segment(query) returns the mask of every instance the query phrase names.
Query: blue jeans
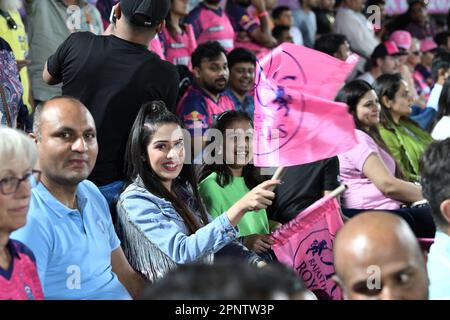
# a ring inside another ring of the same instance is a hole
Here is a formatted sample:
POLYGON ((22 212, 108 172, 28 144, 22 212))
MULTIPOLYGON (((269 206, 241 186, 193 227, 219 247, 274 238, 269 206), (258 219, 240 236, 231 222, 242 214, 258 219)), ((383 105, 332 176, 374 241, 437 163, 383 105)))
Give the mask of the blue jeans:
POLYGON ((100 192, 101 192, 107 201, 108 205, 109 205, 110 211, 112 217, 113 223, 115 226, 117 216, 117 212, 116 205, 120 195, 124 186, 124 182, 122 181, 115 181, 113 183, 99 187, 100 192))

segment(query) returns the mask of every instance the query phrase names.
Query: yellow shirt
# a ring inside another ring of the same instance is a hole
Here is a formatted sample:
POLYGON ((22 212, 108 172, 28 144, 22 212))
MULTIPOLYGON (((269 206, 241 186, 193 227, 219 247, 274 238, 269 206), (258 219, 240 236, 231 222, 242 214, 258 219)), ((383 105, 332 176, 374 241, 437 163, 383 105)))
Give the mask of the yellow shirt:
MULTIPOLYGON (((8 42, 12 49, 16 60, 24 60, 28 55, 29 48, 27 36, 23 22, 20 15, 19 11, 15 10, 16 11, 9 11, 10 15, 17 25, 17 29, 10 29, 7 24, 6 19, 2 16, 0 16, 0 35, 4 40, 8 42)), ((20 72, 20 76, 23 89, 23 102, 28 108, 31 114, 32 110, 29 101, 30 86, 27 67, 23 67, 20 72)))

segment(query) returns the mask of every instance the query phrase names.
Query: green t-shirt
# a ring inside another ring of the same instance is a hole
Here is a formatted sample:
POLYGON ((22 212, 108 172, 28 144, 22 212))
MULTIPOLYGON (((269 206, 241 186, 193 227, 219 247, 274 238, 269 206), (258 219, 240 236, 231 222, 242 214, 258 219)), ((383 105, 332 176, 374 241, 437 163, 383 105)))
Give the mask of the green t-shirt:
MULTIPOLYGON (((246 194, 250 191, 246 185, 243 177, 233 177, 230 184, 229 184, 223 188, 216 182, 217 173, 212 173, 199 184, 199 190, 208 211, 212 217, 216 218, 224 212, 226 211, 246 194)), ((240 231, 239 234, 240 237, 256 234, 269 234, 269 225, 266 210, 263 210, 247 212, 243 217, 238 225, 240 231)))

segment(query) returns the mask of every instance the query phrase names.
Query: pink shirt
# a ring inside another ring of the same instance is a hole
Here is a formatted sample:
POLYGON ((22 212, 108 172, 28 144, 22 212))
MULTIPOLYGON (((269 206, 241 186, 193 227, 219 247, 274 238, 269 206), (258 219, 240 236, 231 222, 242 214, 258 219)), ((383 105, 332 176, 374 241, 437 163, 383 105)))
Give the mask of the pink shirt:
POLYGON ((9 270, 0 269, 0 300, 43 300, 44 298, 40 280, 37 272, 34 255, 32 253, 25 245, 18 241, 9 239, 8 246, 11 254, 12 260, 9 270))
POLYGON ((199 45, 208 41, 218 41, 227 51, 231 51, 234 47, 235 32, 231 23, 228 17, 222 8, 215 10, 211 9, 200 3, 197 7, 192 10, 184 21, 192 25, 199 45))
POLYGON ((340 169, 340 174, 342 182, 348 186, 348 190, 343 194, 343 203, 345 208, 354 209, 370 209, 391 210, 400 208, 401 202, 388 198, 375 186, 375 184, 366 177, 363 172, 363 167, 368 157, 372 154, 377 154, 385 164, 391 174, 394 175, 396 166, 395 161, 390 155, 377 145, 375 141, 367 134, 360 130, 355 130, 359 143, 355 148, 343 154, 339 155, 340 169))
POLYGON ((164 55, 161 42, 157 34, 151 41, 149 44, 148 49, 158 55, 162 60, 166 60, 166 58, 164 55))
POLYGON ((190 131, 191 135, 204 134, 207 129, 211 127, 214 120, 222 113, 228 110, 235 110, 233 100, 224 93, 220 95, 217 101, 214 101, 205 91, 194 84, 186 92, 178 104, 176 114, 180 117, 184 124, 186 129, 190 131))
POLYGON ((259 58, 271 51, 253 40, 250 35, 253 31, 259 28, 260 26, 259 18, 254 16, 248 12, 247 8, 236 3, 232 1, 228 1, 226 10, 227 14, 236 33, 235 42, 235 48, 244 48, 249 50, 255 53, 255 55, 259 58))
POLYGON ((160 35, 160 39, 166 60, 176 65, 184 65, 189 67, 189 69, 192 69, 191 56, 197 46, 197 41, 196 41, 192 25, 186 23, 185 27, 185 31, 183 34, 179 34, 174 38, 166 27, 163 30, 160 35))

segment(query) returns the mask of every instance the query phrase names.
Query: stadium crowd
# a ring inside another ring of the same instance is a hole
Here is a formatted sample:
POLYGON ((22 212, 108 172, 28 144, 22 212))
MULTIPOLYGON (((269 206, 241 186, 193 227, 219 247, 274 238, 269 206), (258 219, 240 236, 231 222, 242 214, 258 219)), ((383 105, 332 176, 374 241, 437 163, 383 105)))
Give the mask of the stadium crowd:
POLYGON ((426 0, 408 0, 408 11, 391 17, 384 12, 385 0, 303 0, 297 1, 265 0, 0 0, 0 299, 278 299, 327 299, 326 295, 307 286, 299 275, 279 263, 273 249, 272 231, 302 215, 302 211, 344 183, 348 188, 338 197, 344 225, 337 234, 333 249, 335 273, 333 279, 346 299, 450 299, 450 14, 429 15, 426 0), (274 179, 253 164, 253 131, 257 102, 254 97, 258 60, 286 41, 345 61, 355 52, 360 59, 334 99, 346 104, 355 124, 356 146, 347 152, 320 161, 287 167, 282 178, 274 179), (379 286, 368 286, 368 267, 380 267, 379 286), (208 138, 209 132, 218 132, 223 138, 218 141, 208 138), (212 158, 204 155, 213 148, 212 158), (242 140, 235 133, 245 133, 242 140))

